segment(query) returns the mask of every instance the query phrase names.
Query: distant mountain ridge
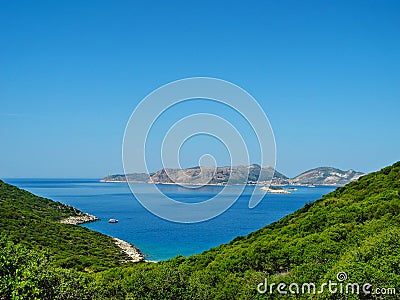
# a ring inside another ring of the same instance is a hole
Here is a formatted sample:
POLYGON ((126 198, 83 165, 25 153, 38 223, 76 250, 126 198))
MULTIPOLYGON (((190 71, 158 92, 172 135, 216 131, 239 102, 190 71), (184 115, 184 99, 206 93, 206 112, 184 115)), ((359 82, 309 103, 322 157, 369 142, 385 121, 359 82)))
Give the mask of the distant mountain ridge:
POLYGON ((210 167, 200 167, 200 166, 184 169, 164 168, 152 174, 140 173, 135 173, 124 175, 119 174, 115 175, 110 175, 100 180, 102 182, 126 182, 168 184, 178 183, 181 184, 200 185, 205 184, 216 185, 239 184, 267 184, 272 178, 271 185, 318 185, 341 186, 356 180, 365 174, 351 169, 346 171, 331 167, 321 167, 312 169, 304 172, 292 178, 290 178, 270 167, 262 167, 256 164, 247 166, 239 166, 231 167, 227 166, 214 168, 210 167))
POLYGON ((150 175, 145 173, 134 173, 130 174, 127 174, 126 176, 123 174, 119 174, 111 175, 107 176, 100 180, 102 182, 113 182, 111 181, 117 182, 121 182, 119 181, 125 182, 125 181, 141 183, 146 183, 149 181, 150 177, 150 175))
POLYGON ((150 181, 154 183, 172 183, 195 184, 214 184, 218 185, 233 184, 247 184, 255 183, 257 180, 262 181, 267 181, 273 178, 277 180, 283 179, 287 180, 286 176, 276 171, 271 167, 265 167, 261 168, 257 163, 249 166, 241 166, 231 167, 227 166, 214 168, 210 167, 196 167, 185 169, 162 169, 153 174, 150 178, 150 181))

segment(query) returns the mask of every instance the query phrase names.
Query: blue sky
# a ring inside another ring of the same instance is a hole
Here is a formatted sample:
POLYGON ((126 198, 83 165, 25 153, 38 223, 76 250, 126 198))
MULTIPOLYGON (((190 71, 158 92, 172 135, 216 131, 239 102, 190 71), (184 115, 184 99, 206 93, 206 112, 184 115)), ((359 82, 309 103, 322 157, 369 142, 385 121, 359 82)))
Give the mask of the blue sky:
POLYGON ((208 76, 228 80, 244 88, 256 98, 268 116, 275 134, 277 150, 277 169, 290 176, 316 166, 332 166, 369 172, 399 160, 400 141, 398 137, 400 98, 400 1, 195 1, 162 1, 156 2, 116 1, 0 1, 0 177, 97 177, 122 171, 121 146, 125 125, 133 109, 148 93, 162 85, 178 79, 195 76, 208 76))

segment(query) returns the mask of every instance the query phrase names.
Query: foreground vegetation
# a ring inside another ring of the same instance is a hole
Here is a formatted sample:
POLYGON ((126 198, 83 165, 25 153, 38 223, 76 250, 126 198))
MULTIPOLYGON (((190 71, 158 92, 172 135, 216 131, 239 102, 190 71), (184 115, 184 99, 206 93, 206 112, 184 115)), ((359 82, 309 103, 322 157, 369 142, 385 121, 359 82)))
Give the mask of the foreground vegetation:
POLYGON ((84 270, 91 272, 103 270, 120 265, 122 261, 129 258, 114 243, 111 237, 78 226, 62 224, 59 221, 69 216, 75 216, 83 212, 72 207, 37 196, 13 186, 0 181, 0 233, 13 243, 22 245, 31 250, 45 251, 50 260, 53 265, 65 268, 73 268, 79 270, 84 270))
MULTIPOLYGON (((82 272, 78 261, 67 269, 59 263, 53 264, 52 260, 60 254, 53 249, 48 260, 40 252, 28 250, 23 246, 11 244, 9 239, 29 246, 30 234, 37 234, 33 230, 23 234, 8 230, 2 242, 0 253, 0 296, 7 300, 11 296, 25 295, 38 298, 81 299, 87 298, 98 299, 270 299, 282 298, 305 299, 370 299, 381 297, 376 295, 329 293, 327 289, 322 293, 278 295, 275 287, 274 293, 259 294, 256 287, 267 279, 269 283, 314 283, 318 287, 329 281, 338 282, 337 274, 344 271, 348 277, 343 283, 370 283, 372 293, 378 288, 393 289, 400 294, 400 161, 392 166, 368 175, 305 206, 298 211, 245 237, 238 237, 230 243, 187 258, 179 256, 173 259, 156 264, 146 263, 113 267, 94 273, 82 272)), ((110 262, 116 262, 105 255, 103 260, 110 262)), ((8 194, 7 187, 2 187, 2 193, 8 194)), ((56 236, 47 236, 48 239, 61 239, 56 236)), ((395 298, 399 295, 384 295, 395 298)), ((54 221, 61 216, 53 216, 54 221)))

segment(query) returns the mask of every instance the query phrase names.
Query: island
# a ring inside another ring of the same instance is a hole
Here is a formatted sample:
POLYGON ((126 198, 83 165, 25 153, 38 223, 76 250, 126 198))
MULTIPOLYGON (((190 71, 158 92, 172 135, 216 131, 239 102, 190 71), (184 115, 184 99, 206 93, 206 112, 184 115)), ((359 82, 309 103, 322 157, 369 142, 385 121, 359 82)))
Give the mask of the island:
POLYGON ((290 178, 270 166, 262 167, 256 164, 246 166, 227 166, 215 168, 199 166, 183 169, 165 168, 150 174, 142 173, 132 173, 125 175, 122 174, 110 175, 99 180, 102 182, 118 182, 141 183, 168 184, 209 185, 229 185, 237 184, 241 185, 280 186, 306 186, 310 187, 319 186, 343 186, 358 179, 365 174, 351 169, 346 171, 331 167, 320 167, 308 170, 292 178, 290 178))
POLYGON ((261 187, 260 189, 268 193, 275 194, 290 194, 291 192, 287 190, 279 188, 273 188, 265 187, 261 187))

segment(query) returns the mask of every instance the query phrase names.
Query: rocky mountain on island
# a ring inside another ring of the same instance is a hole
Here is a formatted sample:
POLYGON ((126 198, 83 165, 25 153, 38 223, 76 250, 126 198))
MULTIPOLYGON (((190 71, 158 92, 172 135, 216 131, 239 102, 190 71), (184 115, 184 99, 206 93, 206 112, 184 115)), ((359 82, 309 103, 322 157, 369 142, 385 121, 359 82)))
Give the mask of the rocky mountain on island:
POLYGON ((302 173, 295 177, 290 180, 290 184, 295 185, 328 185, 341 186, 353 181, 355 181, 365 173, 358 172, 351 169, 347 171, 344 171, 336 168, 328 167, 318 167, 320 168, 315 168, 302 173))
POLYGON ((272 178, 275 180, 287 180, 288 178, 284 175, 270 167, 265 167, 261 168, 258 164, 253 164, 249 166, 241 166, 229 167, 229 166, 213 168, 214 167, 196 167, 184 169, 162 169, 153 174, 150 178, 150 181, 154 183, 172 183, 195 184, 216 184, 220 185, 231 184, 253 184, 259 181, 268 181, 272 178), (260 173, 262 177, 260 179, 260 173))

